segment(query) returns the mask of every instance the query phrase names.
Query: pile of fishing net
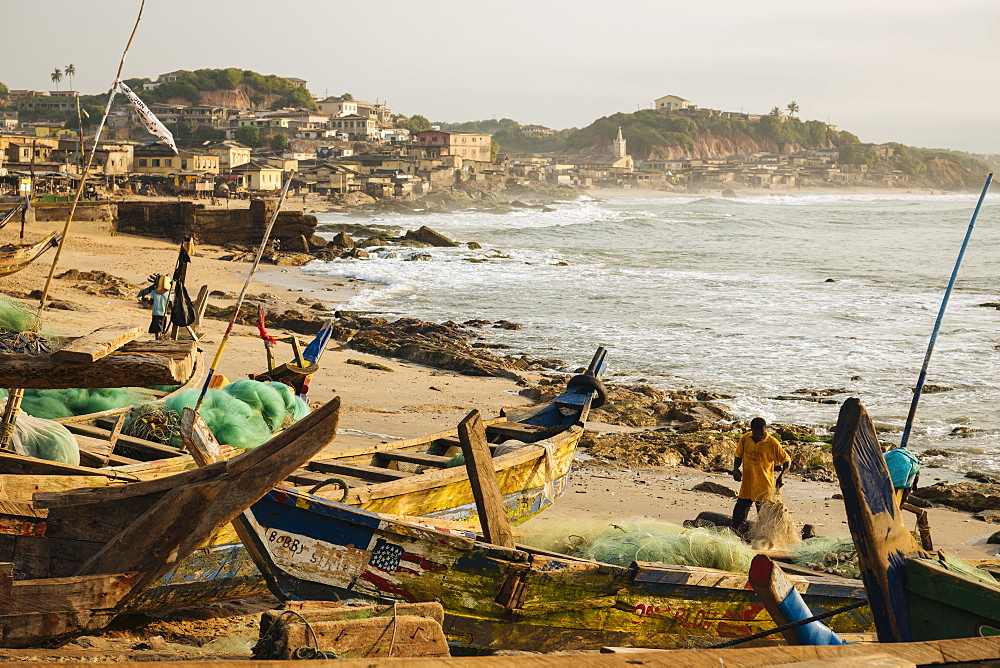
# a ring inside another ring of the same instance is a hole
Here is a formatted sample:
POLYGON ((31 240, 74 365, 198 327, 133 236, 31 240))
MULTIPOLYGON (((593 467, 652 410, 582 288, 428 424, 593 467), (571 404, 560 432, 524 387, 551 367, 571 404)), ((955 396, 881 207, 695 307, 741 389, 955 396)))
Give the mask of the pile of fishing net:
POLYGON ((642 561, 678 565, 704 567, 739 573, 746 573, 755 552, 729 528, 711 527, 685 528, 663 521, 642 517, 611 523, 604 521, 574 521, 572 530, 560 529, 541 529, 529 530, 522 540, 527 544, 543 549, 626 567, 634 561, 642 561))
POLYGON ((776 497, 772 500, 762 502, 748 537, 752 546, 757 550, 776 549, 784 549, 796 544, 801 540, 800 531, 794 522, 787 508, 780 498, 776 497))
MULTIPOLYGON (((25 389, 21 409, 29 415, 50 420, 81 415, 130 406, 147 397, 140 390, 128 388, 75 389, 25 389)), ((0 390, 0 399, 6 398, 8 390, 0 390)))
POLYGON ((860 570, 856 548, 850 535, 842 535, 826 537, 815 537, 804 540, 793 549, 794 563, 817 571, 831 573, 850 578, 860 578, 860 570))
POLYGON ((36 330, 39 324, 38 310, 34 307, 4 295, 0 295, 0 329, 9 332, 25 332, 36 330))
POLYGON ((80 465, 80 457, 78 444, 75 438, 63 424, 33 417, 22 412, 18 414, 14 427, 11 443, 15 453, 21 455, 74 465, 80 465))
MULTIPOLYGON (((310 412, 307 404, 288 386, 279 382, 264 383, 253 380, 242 380, 230 384, 219 390, 209 390, 199 410, 200 414, 219 443, 243 449, 256 447, 268 440, 276 433, 303 418, 310 412)), ((179 416, 185 407, 194 408, 201 390, 189 389, 167 400, 165 405, 179 416)))
POLYGON ((180 429, 180 415, 169 409, 162 403, 143 403, 136 405, 126 413, 122 425, 122 433, 131 436, 180 448, 182 444, 180 429))

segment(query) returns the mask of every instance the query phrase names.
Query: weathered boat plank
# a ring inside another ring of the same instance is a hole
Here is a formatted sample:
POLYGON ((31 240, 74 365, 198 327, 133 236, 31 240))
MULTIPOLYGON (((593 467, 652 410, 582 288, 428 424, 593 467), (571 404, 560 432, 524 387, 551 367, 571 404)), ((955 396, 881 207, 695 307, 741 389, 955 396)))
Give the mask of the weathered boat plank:
POLYGON ((197 342, 181 341, 133 341, 119 350, 88 364, 59 362, 50 355, 37 356, 4 354, 0 356, 0 388, 48 389, 129 387, 176 384, 186 382, 194 370, 197 342))
POLYGON ((138 327, 108 326, 100 328, 89 334, 73 340, 62 348, 52 353, 52 358, 55 362, 64 363, 90 364, 118 349, 139 337, 142 329, 138 327))

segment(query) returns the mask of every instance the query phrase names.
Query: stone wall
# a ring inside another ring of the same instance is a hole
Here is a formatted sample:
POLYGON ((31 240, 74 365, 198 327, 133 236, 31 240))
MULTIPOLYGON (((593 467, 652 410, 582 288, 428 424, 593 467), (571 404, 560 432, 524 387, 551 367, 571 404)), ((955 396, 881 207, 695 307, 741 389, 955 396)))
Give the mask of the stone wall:
MULTIPOLYGON (((197 242, 220 245, 230 243, 253 246, 259 243, 276 202, 261 200, 253 200, 248 209, 206 209, 204 205, 184 201, 178 202, 123 202, 118 204, 118 231, 136 235, 167 238, 179 242, 186 236, 193 236, 197 242)), ((310 239, 315 232, 317 219, 298 211, 283 211, 278 216, 271 236, 283 241, 297 239, 303 235, 310 239)))

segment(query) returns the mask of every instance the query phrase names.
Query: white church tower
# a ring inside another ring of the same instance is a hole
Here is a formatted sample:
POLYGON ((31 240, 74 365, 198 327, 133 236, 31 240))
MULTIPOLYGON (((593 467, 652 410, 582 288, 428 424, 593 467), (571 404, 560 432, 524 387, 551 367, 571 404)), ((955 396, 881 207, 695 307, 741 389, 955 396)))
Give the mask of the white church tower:
POLYGON ((626 142, 622 134, 621 127, 619 126, 616 140, 613 142, 614 150, 614 155, 619 158, 623 158, 627 155, 626 142))

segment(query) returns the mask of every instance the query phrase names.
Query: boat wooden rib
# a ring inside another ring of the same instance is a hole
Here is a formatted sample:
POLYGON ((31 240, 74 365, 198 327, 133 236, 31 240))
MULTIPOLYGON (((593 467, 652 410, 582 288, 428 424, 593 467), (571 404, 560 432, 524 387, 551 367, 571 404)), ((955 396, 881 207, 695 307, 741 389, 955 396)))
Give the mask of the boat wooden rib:
POLYGON ((842 490, 850 528, 858 552, 863 580, 867 589, 880 642, 901 642, 973 637, 1000 633, 1000 586, 988 572, 939 552, 932 556, 919 547, 903 523, 872 421, 858 399, 850 398, 842 406, 833 442, 833 457, 842 490))
MULTIPOLYGON (((250 551, 275 594, 284 599, 360 601, 381 603, 439 601, 446 610, 445 630, 452 644, 473 648, 543 651, 593 649, 609 644, 648 647, 681 647, 701 639, 742 637, 775 625, 748 585, 747 575, 709 569, 637 562, 625 567, 585 560, 521 546, 506 548, 486 543, 465 532, 435 527, 433 518, 396 519, 278 487, 251 508, 240 520, 252 535, 250 551)), ((865 598, 861 581, 823 577, 788 576, 814 612, 833 610, 865 598)), ((865 607, 832 616, 829 623, 836 631, 856 633, 870 631, 872 622, 865 607)))
POLYGON ((57 245, 61 239, 61 233, 52 232, 40 241, 32 244, 11 244, 0 247, 0 276, 6 276, 17 272, 25 268, 49 249, 57 245))
POLYGON ((23 647, 63 640, 104 627, 117 613, 134 608, 141 593, 204 543, 221 526, 227 524, 291 471, 335 438, 340 402, 336 399, 258 448, 233 459, 165 478, 119 486, 86 487, 33 494, 30 501, 13 501, 6 494, 0 505, 0 558, 8 562, 0 571, 0 646, 23 647))

